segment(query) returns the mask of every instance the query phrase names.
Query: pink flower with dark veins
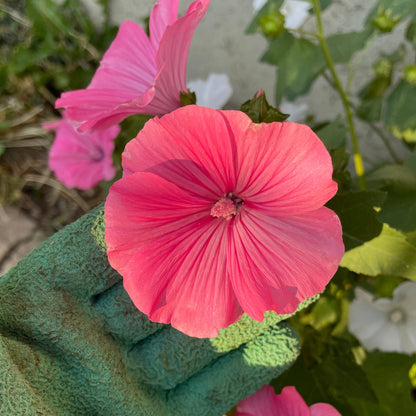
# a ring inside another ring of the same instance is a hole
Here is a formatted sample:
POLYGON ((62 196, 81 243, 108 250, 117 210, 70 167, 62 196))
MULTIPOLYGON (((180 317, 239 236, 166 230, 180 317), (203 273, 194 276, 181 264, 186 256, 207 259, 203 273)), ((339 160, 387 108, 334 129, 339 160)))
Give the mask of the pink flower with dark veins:
POLYGON ((100 65, 87 89, 64 92, 56 102, 56 108, 64 107, 69 118, 80 123, 79 131, 101 128, 105 128, 118 123, 130 115, 135 114, 163 115, 180 107, 180 92, 187 92, 186 79, 187 56, 194 31, 208 8, 209 0, 198 0, 192 3, 183 17, 177 18, 179 0, 159 0, 153 8, 149 20, 150 38, 140 26, 131 21, 123 22, 115 39, 105 54, 100 65))
POLYGON ((100 180, 109 180, 113 178, 116 171, 113 165, 112 157, 112 153, 114 149, 114 140, 121 130, 119 126, 113 126, 109 128, 89 133, 79 133, 73 123, 64 117, 62 119, 54 122, 44 124, 43 128, 55 131, 56 135, 55 139, 49 153, 49 166, 59 180, 65 184, 69 188, 76 187, 80 189, 89 189, 96 185, 100 180))
POLYGON ((242 112, 217 110, 190 105, 159 118, 151 119, 134 139, 128 143, 123 154, 124 177, 112 185, 105 204, 106 239, 110 264, 123 276, 125 288, 136 306, 153 321, 168 323, 186 334, 197 337, 212 337, 246 313, 255 320, 263 321, 265 311, 273 310, 280 314, 293 313, 302 301, 322 292, 336 271, 344 252, 340 221, 334 212, 323 206, 337 192, 337 185, 332 179, 332 162, 329 154, 320 140, 307 126, 290 122, 263 124, 255 124, 242 112))
POLYGON ((316 403, 309 407, 298 392, 294 386, 288 386, 283 388, 281 394, 276 395, 272 386, 266 385, 252 395, 240 402, 237 406, 237 412, 234 416, 342 416, 332 405, 325 403, 316 403))

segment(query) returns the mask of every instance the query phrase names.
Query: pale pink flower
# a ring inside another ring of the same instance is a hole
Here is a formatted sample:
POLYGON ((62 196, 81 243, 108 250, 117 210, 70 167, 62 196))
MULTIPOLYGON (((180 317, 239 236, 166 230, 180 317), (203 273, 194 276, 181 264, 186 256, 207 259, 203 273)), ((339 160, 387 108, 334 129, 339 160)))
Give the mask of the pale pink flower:
POLYGON ((56 136, 49 154, 49 166, 59 180, 65 184, 69 188, 76 187, 80 189, 89 189, 96 185, 99 181, 112 179, 115 174, 115 170, 112 160, 112 153, 114 149, 114 140, 120 130, 119 126, 113 126, 109 128, 89 133, 82 133, 78 132, 72 122, 68 120, 65 117, 58 121, 44 124, 43 128, 56 131, 56 136))
POLYGON ((154 321, 167 323, 189 335, 199 337, 213 337, 223 328, 238 320, 244 312, 256 320, 263 321, 265 311, 273 310, 280 314, 292 313, 302 301, 322 291, 337 269, 344 251, 341 226, 336 214, 322 205, 336 193, 337 185, 333 180, 331 158, 321 141, 307 126, 293 123, 254 124, 243 112, 214 110, 204 107, 186 106, 160 118, 150 119, 135 139, 128 143, 123 154, 124 177, 111 187, 105 206, 106 236, 110 264, 124 277, 124 286, 137 307, 154 321))
POLYGON ((63 107, 67 109, 67 117, 81 123, 79 130, 84 131, 97 128, 104 128, 118 123, 129 115, 142 114, 161 115, 172 111, 180 106, 180 92, 187 92, 186 79, 186 66, 189 49, 194 31, 208 8, 209 0, 198 0, 192 3, 183 17, 177 18, 178 0, 160 0, 152 9, 149 22, 150 38, 143 29, 134 22, 126 21, 122 24, 116 37, 105 54, 97 71, 87 89, 63 93, 60 99, 56 100, 56 108, 63 107))
POLYGON ((237 412, 235 416, 342 416, 332 405, 324 403, 316 403, 309 407, 298 392, 294 386, 288 386, 283 388, 281 394, 276 395, 272 386, 266 385, 252 395, 240 402, 237 407, 237 412))

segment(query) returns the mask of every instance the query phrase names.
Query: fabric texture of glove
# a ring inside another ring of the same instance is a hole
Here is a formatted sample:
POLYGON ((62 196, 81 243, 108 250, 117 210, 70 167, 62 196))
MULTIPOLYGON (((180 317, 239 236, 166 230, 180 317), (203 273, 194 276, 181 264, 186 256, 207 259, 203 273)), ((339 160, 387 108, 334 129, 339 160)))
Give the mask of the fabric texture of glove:
POLYGON ((134 307, 122 286, 122 278, 108 264, 103 236, 104 225, 103 208, 99 207, 48 239, 0 278, 0 415, 111 416, 188 416, 220 415, 278 375, 293 363, 299 353, 299 341, 296 333, 288 324, 278 322, 288 317, 269 313, 261 323, 244 316, 240 321, 221 331, 217 338, 197 339, 185 335, 167 325, 154 323, 134 307))

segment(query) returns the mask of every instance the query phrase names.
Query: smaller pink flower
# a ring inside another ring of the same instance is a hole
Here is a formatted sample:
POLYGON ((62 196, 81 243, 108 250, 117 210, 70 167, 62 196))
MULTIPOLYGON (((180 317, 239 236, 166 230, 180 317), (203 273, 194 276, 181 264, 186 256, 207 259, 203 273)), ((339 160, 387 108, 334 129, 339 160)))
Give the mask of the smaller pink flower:
POLYGON ((252 395, 240 402, 237 407, 237 412, 235 416, 342 416, 332 405, 324 403, 316 403, 309 407, 298 392, 294 386, 288 386, 282 389, 281 394, 275 395, 273 387, 266 385, 252 395))
POLYGON ((82 131, 99 128, 105 128, 118 123, 132 114, 164 115, 180 107, 180 92, 186 92, 186 68, 188 52, 194 31, 208 8, 209 0, 197 0, 190 5, 185 15, 178 19, 178 0, 159 0, 152 9, 149 22, 150 38, 139 25, 131 21, 123 22, 115 39, 105 54, 100 65, 87 89, 64 92, 56 102, 56 108, 65 107, 69 118, 81 123, 78 129, 82 131))
POLYGON ((96 185, 99 181, 112 179, 115 174, 115 169, 112 162, 112 153, 114 149, 114 140, 121 128, 118 125, 102 130, 89 133, 79 133, 73 123, 65 117, 58 121, 44 124, 43 128, 56 131, 56 137, 49 154, 49 166, 59 180, 65 184, 69 188, 76 187, 80 189, 89 189, 96 185))

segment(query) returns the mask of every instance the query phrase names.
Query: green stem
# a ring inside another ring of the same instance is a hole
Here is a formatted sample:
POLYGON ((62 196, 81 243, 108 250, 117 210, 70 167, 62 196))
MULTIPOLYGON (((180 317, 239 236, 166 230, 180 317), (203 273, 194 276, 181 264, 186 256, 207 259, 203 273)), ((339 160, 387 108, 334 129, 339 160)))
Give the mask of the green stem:
POLYGON ((323 32, 323 28, 319 0, 312 0, 317 22, 317 35, 329 69, 333 78, 335 87, 341 98, 344 106, 351 137, 353 147, 355 168, 358 178, 360 189, 365 189, 366 187, 364 175, 364 167, 361 154, 359 149, 358 142, 348 98, 340 82, 333 63, 323 32))
MULTIPOLYGON (((397 163, 402 163, 401 159, 397 154, 391 145, 390 140, 384 133, 381 129, 372 122, 370 121, 366 121, 368 125, 377 135, 383 142, 391 156, 393 160, 397 163)), ((332 88, 336 88, 334 84, 327 74, 324 73, 323 76, 324 78, 332 88)), ((352 109, 354 110, 355 114, 357 113, 357 109, 355 105, 354 104, 350 102, 349 104, 352 109)))

